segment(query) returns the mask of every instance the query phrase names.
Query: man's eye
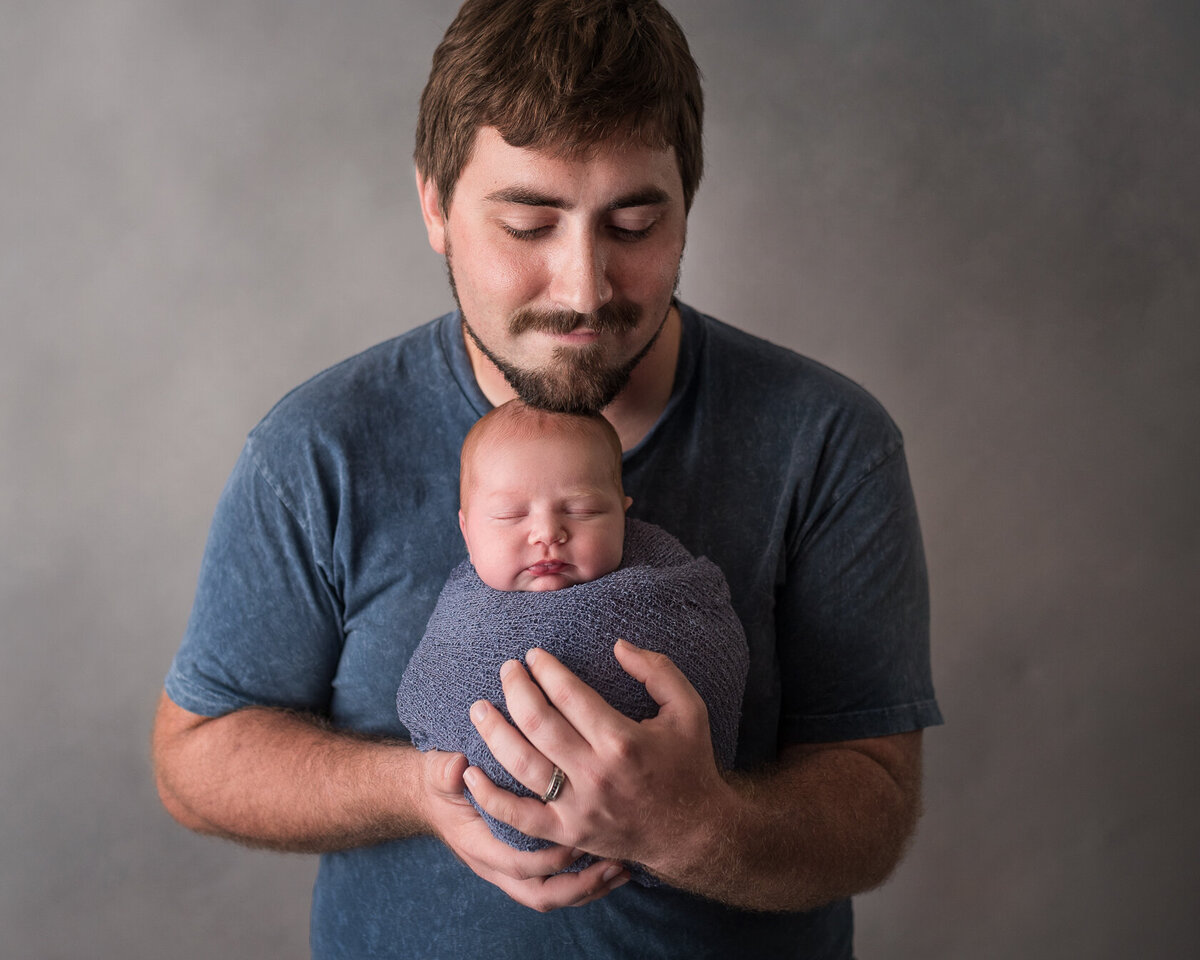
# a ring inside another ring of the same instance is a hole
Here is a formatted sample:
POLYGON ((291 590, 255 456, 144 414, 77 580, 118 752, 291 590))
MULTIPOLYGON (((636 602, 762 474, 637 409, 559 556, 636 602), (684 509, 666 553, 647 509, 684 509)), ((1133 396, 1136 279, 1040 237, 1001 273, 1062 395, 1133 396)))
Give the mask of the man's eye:
POLYGON ((629 209, 615 211, 609 218, 609 230, 619 240, 631 242, 641 240, 648 236, 661 218, 652 211, 629 209))
POLYGON ((637 229, 615 225, 611 227, 613 234, 620 240, 624 242, 636 242, 644 239, 649 235, 655 225, 651 224, 645 227, 637 229))
POLYGON ((515 239, 522 240, 531 240, 536 239, 543 235, 550 229, 549 226, 543 226, 528 228, 519 228, 509 224, 501 223, 503 229, 507 234, 515 239))

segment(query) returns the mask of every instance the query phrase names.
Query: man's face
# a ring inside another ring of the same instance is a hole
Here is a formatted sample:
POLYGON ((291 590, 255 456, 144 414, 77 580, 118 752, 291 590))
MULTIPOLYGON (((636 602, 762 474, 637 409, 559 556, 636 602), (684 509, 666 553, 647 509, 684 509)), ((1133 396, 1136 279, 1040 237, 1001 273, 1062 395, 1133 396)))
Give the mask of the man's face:
POLYGON ((470 160, 456 184, 447 216, 438 209, 436 187, 417 177, 431 245, 447 258, 452 284, 472 343, 527 403, 554 409, 603 408, 620 390, 664 323, 675 288, 687 229, 682 186, 673 149, 660 150, 621 141, 607 142, 580 157, 561 157, 547 152, 509 146, 493 128, 480 128, 470 160))
POLYGON ((627 499, 622 496, 615 474, 613 449, 595 433, 550 432, 541 437, 510 437, 485 440, 475 451, 468 488, 463 491, 460 527, 476 572, 486 585, 504 591, 548 591, 594 580, 618 568, 622 557, 627 499))

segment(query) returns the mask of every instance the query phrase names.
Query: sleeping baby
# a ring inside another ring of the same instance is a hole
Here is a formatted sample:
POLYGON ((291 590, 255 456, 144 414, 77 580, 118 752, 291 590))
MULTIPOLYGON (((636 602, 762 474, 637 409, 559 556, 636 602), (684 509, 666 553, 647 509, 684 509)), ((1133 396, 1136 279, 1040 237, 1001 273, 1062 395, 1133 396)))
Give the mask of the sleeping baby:
MULTIPOLYGON (((463 753, 498 785, 522 796, 534 796, 495 760, 468 718, 471 704, 482 698, 504 710, 499 667, 536 646, 553 654, 616 709, 636 721, 654 717, 658 707, 641 684, 621 669, 612 650, 617 638, 668 656, 688 678, 707 705, 716 760, 723 769, 732 766, 748 666, 747 643, 720 569, 705 558, 694 558, 676 539, 657 526, 625 517, 631 501, 622 490, 620 441, 602 415, 549 413, 513 400, 489 412, 468 432, 461 454, 459 521, 469 556, 448 578, 422 639, 404 672, 396 698, 399 715, 417 747, 463 753)), ((484 813, 493 834, 516 848, 535 851, 551 844, 528 836, 484 813)), ((549 802, 562 784, 557 770, 542 799, 549 802)), ((634 879, 648 882, 647 874, 634 868, 634 879)), ((570 868, 579 869, 590 861, 585 857, 570 868)))

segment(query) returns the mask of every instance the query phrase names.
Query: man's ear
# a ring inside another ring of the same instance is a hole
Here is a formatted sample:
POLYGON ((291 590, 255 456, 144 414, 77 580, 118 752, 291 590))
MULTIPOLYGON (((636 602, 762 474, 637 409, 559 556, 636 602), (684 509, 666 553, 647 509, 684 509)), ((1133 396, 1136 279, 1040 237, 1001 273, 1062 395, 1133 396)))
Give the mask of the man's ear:
POLYGON ((627 496, 624 499, 624 510, 627 511, 631 505, 633 501, 631 497, 627 496))
POLYGON ((433 179, 424 177, 421 170, 416 169, 416 184, 423 218, 431 247, 438 255, 446 256, 446 229, 445 218, 441 209, 439 192, 433 179))

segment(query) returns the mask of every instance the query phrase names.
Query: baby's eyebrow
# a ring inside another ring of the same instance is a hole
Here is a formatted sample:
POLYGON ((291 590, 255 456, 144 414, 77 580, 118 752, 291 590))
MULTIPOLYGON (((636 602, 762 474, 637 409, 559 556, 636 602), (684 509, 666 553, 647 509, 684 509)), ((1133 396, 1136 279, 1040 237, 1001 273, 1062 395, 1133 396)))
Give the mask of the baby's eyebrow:
POLYGON ((503 508, 508 509, 521 508, 525 506, 525 502, 519 498, 501 495, 494 495, 485 497, 485 501, 489 509, 503 508))
POLYGON ((572 491, 563 496, 562 502, 569 504, 573 504, 581 501, 592 502, 605 500, 607 495, 606 491, 600 488, 572 491))

